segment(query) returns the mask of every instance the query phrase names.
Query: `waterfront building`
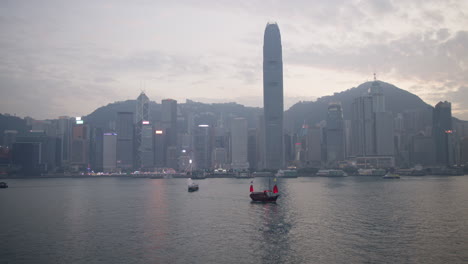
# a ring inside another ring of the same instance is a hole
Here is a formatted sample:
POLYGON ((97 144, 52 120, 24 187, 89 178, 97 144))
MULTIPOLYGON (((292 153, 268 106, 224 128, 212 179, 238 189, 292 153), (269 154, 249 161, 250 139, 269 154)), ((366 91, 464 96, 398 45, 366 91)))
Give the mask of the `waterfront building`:
MULTIPOLYGON (((374 80, 371 84, 368 94, 354 99, 352 104, 351 123, 351 152, 353 157, 383 157, 393 159, 391 162, 376 162, 376 164, 394 164, 394 157, 395 153, 394 142, 394 119, 392 113, 386 111, 385 104, 385 98, 381 90, 380 84, 374 76, 374 80)), ((380 158, 375 159, 380 161, 380 158)))
POLYGON ((25 175, 37 176, 46 171, 45 167, 43 163, 41 152, 41 142, 17 142, 13 144, 12 157, 12 164, 19 168, 19 173, 25 175))
POLYGON ((451 103, 446 101, 444 102, 440 102, 434 107, 433 114, 433 129, 432 134, 434 138, 435 146, 436 160, 436 164, 450 166, 454 164, 452 137, 453 137, 452 122, 451 103))
POLYGON ((255 169, 257 169, 258 158, 257 147, 258 142, 257 135, 257 129, 253 128, 249 128, 248 133, 248 161, 250 168, 255 169))
POLYGON ((257 169, 261 170, 266 168, 265 165, 265 153, 266 149, 265 144, 265 124, 264 117, 265 116, 261 115, 258 117, 257 124, 257 134, 256 132, 257 138, 257 145, 256 149, 257 155, 257 169))
POLYGON ((375 152, 377 156, 394 156, 394 121, 392 113, 386 111, 385 100, 380 84, 376 79, 374 73, 374 82, 372 82, 369 95, 372 97, 372 109, 374 114, 375 126, 375 152))
POLYGON ((411 165, 433 166, 435 162, 434 142, 433 137, 425 135, 421 132, 416 135, 412 137, 411 147, 410 152, 410 159, 411 165))
POLYGON ((344 120, 344 126, 345 144, 345 157, 347 158, 351 156, 352 156, 351 139, 351 129, 352 125, 351 120, 344 120))
POLYGON ((231 168, 235 170, 246 170, 249 168, 248 157, 248 135, 247 120, 244 118, 234 118, 231 123, 231 155, 232 162, 231 163, 231 168))
MULTIPOLYGON (((142 168, 142 159, 145 159, 147 165, 149 159, 153 157, 148 157, 149 153, 143 149, 152 149, 152 142, 147 142, 148 140, 146 138, 146 142, 143 142, 143 125, 149 125, 150 121, 149 112, 149 99, 144 92, 141 92, 137 99, 135 120, 134 125, 135 123, 135 134, 134 139, 135 137, 134 146, 134 168, 142 168), (145 143, 149 143, 149 146, 145 146, 145 143), (145 153, 146 157, 142 157, 145 153)), ((152 130, 151 132, 151 138, 152 136, 152 130)))
POLYGON ((91 129, 90 138, 90 154, 89 152, 90 167, 93 171, 98 172, 103 171, 103 147, 104 141, 103 132, 102 128, 97 127, 99 128, 93 128, 91 129))
POLYGON ((134 163, 134 126, 133 120, 134 122, 133 112, 118 112, 117 115, 116 129, 117 137, 117 167, 124 171, 128 171, 132 170, 134 163))
POLYGON ((168 147, 169 146, 177 146, 177 132, 178 134, 177 127, 177 101, 172 99, 164 99, 162 101, 161 124, 166 133, 166 138, 168 147))
POLYGON ((361 97, 355 98, 352 104, 351 123, 351 142, 352 156, 367 156, 376 155, 375 148, 375 135, 374 131, 375 123, 372 107, 372 97, 366 95, 361 97))
POLYGON ((227 133, 223 123, 218 121, 218 126, 213 128, 214 132, 213 148, 212 159, 212 164, 214 168, 222 168, 226 169, 230 165, 228 161, 228 153, 229 142, 227 133))
POLYGON ((322 164, 322 128, 318 127, 307 127, 307 131, 305 137, 305 142, 306 146, 305 151, 305 167, 313 167, 320 168, 322 164))
POLYGON ((37 176, 41 173, 53 172, 61 165, 60 148, 60 139, 56 137, 47 136, 44 130, 31 130, 31 131, 21 134, 16 137, 16 141, 13 145, 13 164, 20 167, 20 173, 27 175, 32 175, 37 176))
POLYGON ((205 124, 201 124, 196 127, 194 131, 194 137, 193 141, 194 149, 195 167, 198 169, 211 169, 211 155, 212 141, 211 143, 212 137, 212 130, 210 126, 205 124))
POLYGON ((158 168, 162 168, 165 167, 165 141, 166 143, 165 137, 165 133, 163 129, 161 128, 156 128, 154 134, 154 166, 158 168))
POLYGON ((325 141, 326 155, 327 167, 337 167, 338 163, 339 162, 344 160, 345 153, 344 150, 344 126, 342 109, 340 103, 331 103, 328 108, 327 117, 327 122, 325 132, 325 141))
POLYGON ((464 137, 461 139, 461 143, 460 148, 461 148, 460 155, 460 159, 461 159, 460 163, 465 165, 465 167, 468 166, 468 137, 464 137))
POLYGON ((62 164, 66 166, 68 165, 70 159, 71 149, 71 139, 73 123, 74 123, 76 119, 75 118, 71 118, 67 116, 60 116, 56 122, 56 130, 57 135, 61 140, 61 151, 60 155, 61 155, 62 164))
POLYGON ((115 172, 117 168, 117 134, 113 132, 103 133, 103 172, 115 172))
POLYGON ((264 110, 264 119, 265 123, 264 127, 265 137, 265 167, 269 169, 280 169, 284 166, 283 125, 283 73, 282 52, 281 37, 278 25, 275 23, 268 23, 266 27, 264 35, 263 58, 263 88, 264 110))
POLYGON ((149 121, 142 123, 141 130, 141 138, 139 150, 140 156, 140 168, 150 169, 154 167, 154 141, 153 143, 154 138, 153 127, 150 123, 149 121))
POLYGON ((73 171, 85 171, 89 166, 89 148, 90 144, 89 137, 90 134, 89 127, 82 122, 78 122, 72 127, 71 150, 71 160, 70 165, 73 171))
POLYGON ((16 130, 4 130, 4 132, 3 145, 9 148, 12 148, 13 144, 16 142, 16 138, 18 134, 18 131, 16 130))
POLYGON ((177 140, 178 136, 177 121, 177 101, 172 99, 162 99, 161 121, 161 125, 164 131, 165 144, 164 145, 165 149, 164 150, 165 155, 164 160, 165 166, 177 169, 178 163, 176 160, 178 159, 178 154, 179 154, 177 150, 178 144, 177 140), (174 153, 174 147, 176 151, 174 153), (168 149, 172 149, 169 151, 168 149))

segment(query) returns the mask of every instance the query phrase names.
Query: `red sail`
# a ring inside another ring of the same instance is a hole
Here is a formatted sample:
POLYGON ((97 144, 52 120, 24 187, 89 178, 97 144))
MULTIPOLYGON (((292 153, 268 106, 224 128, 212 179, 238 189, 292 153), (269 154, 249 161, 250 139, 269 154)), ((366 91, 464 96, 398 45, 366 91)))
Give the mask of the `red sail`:
POLYGON ((277 185, 274 185, 273 192, 274 193, 278 193, 278 189, 277 185))
POLYGON ((250 185, 250 192, 254 192, 254 190, 253 185, 250 185))

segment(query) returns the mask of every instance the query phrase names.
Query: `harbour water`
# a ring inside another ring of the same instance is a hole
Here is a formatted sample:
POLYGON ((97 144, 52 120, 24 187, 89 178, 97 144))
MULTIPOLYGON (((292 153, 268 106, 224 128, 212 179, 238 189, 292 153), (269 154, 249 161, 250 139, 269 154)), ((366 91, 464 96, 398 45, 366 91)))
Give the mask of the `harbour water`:
MULTIPOLYGON (((421 177, 403 177, 399 180, 384 180, 379 177, 307 178, 288 178, 277 181, 281 195, 276 204, 252 204, 249 197, 250 179, 236 179, 232 178, 199 180, 200 191, 187 193, 187 179, 78 178, 66 179, 6 179, 10 188, 0 190, 0 263, 7 263, 468 263, 468 176, 426 176, 421 177)), ((263 189, 268 179, 256 178, 253 183, 257 190, 263 189)))

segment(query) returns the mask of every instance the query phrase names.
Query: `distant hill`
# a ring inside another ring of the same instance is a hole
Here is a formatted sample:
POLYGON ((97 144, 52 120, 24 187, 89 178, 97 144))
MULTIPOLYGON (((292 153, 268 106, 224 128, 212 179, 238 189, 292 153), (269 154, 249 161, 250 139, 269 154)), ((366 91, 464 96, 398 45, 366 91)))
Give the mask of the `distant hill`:
MULTIPOLYGON (((206 124, 213 125, 217 124, 218 120, 223 120, 224 124, 227 125, 232 117, 245 117, 248 121, 249 127, 255 127, 259 115, 263 113, 262 109, 257 107, 248 107, 235 103, 221 103, 207 104, 188 100, 184 103, 178 103, 178 117, 187 116, 188 113, 194 113, 195 124, 206 124)), ((126 100, 128 101, 115 102, 99 108, 87 116, 85 118, 86 122, 96 127, 107 128, 110 121, 115 121, 118 112, 126 111, 135 113, 136 109, 136 100, 126 100)), ((161 110, 161 104, 151 101, 150 104, 150 120, 153 124, 160 120, 161 110)))
MULTIPOLYGON (((366 94, 372 83, 373 82, 366 82, 356 87, 352 88, 345 91, 328 96, 322 97, 312 102, 300 102, 294 105, 285 112, 285 126, 286 128, 294 131, 300 128, 305 121, 308 125, 313 125, 321 121, 326 119, 328 104, 334 102, 340 102, 342 106, 344 119, 349 121, 351 118, 351 106, 354 99, 363 95, 366 94)), ((386 105, 386 110, 395 113, 399 113, 412 110, 421 111, 431 111, 433 107, 424 102, 421 98, 409 92, 388 83, 379 81, 383 93, 385 97, 386 105)))
MULTIPOLYGON (((326 119, 328 104, 332 102, 340 102, 343 109, 344 119, 350 119, 351 109, 351 105, 354 99, 367 93, 370 87, 372 82, 367 82, 358 86, 339 93, 328 96, 321 97, 315 101, 310 101, 298 102, 285 112, 285 128, 291 132, 296 132, 305 121, 308 125, 313 125, 321 121, 326 119)), ((226 126, 231 117, 245 117, 248 121, 250 127, 256 127, 258 120, 258 116, 263 114, 263 109, 256 107, 248 107, 235 103, 227 103, 207 104, 188 100, 184 103, 178 103, 179 116, 185 116, 190 112, 195 115, 195 122, 199 124, 203 123, 215 125, 221 118, 226 126)), ((400 113, 406 111, 432 111, 433 107, 429 105, 417 96, 388 83, 379 81, 383 93, 386 101, 386 110, 395 113, 400 113)), ((97 109, 85 118, 87 122, 94 126, 98 127, 107 128, 109 121, 116 121, 117 112, 122 111, 126 111, 135 112, 136 106, 136 100, 129 100, 125 101, 112 103, 97 109)), ((150 120, 154 123, 160 119, 161 104, 154 102, 150 102, 150 120)))

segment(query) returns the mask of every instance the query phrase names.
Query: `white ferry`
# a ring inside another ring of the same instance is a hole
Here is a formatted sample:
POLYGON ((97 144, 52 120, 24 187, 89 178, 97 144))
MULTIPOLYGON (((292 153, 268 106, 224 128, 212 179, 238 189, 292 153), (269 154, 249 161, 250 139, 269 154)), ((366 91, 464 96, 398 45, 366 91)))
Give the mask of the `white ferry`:
POLYGON ((319 170, 316 174, 316 176, 334 177, 343 177, 348 175, 344 172, 345 171, 340 170, 319 170))

